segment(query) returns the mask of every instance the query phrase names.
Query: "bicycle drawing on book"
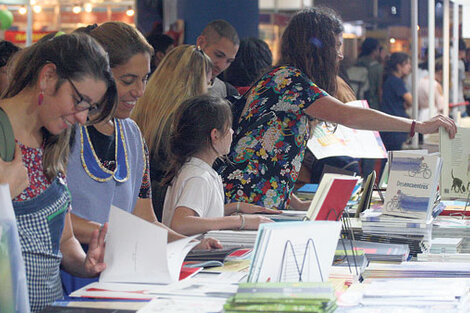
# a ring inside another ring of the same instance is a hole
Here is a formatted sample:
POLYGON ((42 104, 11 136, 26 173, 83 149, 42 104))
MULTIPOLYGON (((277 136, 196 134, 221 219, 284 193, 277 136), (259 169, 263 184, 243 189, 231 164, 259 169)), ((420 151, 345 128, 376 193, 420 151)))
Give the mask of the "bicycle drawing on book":
POLYGON ((400 190, 398 190, 396 195, 393 196, 390 200, 385 203, 385 211, 389 213, 393 213, 403 215, 403 214, 407 215, 411 214, 412 215, 426 213, 429 205, 429 198, 425 197, 407 195, 400 190))
POLYGON ((415 167, 411 168, 408 170, 408 174, 410 177, 414 177, 418 175, 422 176, 423 178, 428 179, 431 177, 432 173, 429 167, 426 162, 423 162, 424 158, 425 157, 421 158, 421 162, 415 167))
POLYGON ((385 206, 385 210, 388 212, 397 212, 395 211, 403 212, 403 210, 401 207, 401 202, 403 198, 404 194, 399 190, 398 190, 396 195, 393 196, 392 199, 387 202, 385 206))

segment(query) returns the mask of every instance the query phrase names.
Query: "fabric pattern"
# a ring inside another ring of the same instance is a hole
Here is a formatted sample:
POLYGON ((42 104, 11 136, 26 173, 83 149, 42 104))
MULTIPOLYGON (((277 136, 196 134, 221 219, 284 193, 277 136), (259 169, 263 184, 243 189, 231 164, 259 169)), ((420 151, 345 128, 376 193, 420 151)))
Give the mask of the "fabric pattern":
POLYGON ((45 191, 35 198, 25 201, 13 202, 18 228, 22 252, 25 264, 28 287, 29 298, 32 312, 37 312, 42 310, 46 306, 63 297, 59 271, 62 255, 59 249, 61 237, 64 225, 65 216, 70 205, 70 194, 62 179, 57 178, 45 191))
POLYGON ((232 164, 228 164, 219 170, 223 179, 227 203, 240 201, 257 204, 268 208, 279 209, 287 209, 290 201, 290 196, 299 173, 307 141, 309 137, 309 119, 304 110, 327 93, 318 87, 304 74, 299 69, 288 66, 281 66, 274 69, 265 75, 250 92, 247 99, 248 108, 242 115, 239 126, 235 131, 229 158, 232 164))
POLYGON ((22 159, 24 164, 27 169, 28 177, 30 182, 28 187, 20 194, 13 201, 23 201, 34 198, 40 194, 44 191, 49 187, 51 183, 46 176, 43 170, 43 165, 42 161, 44 152, 44 146, 37 148, 31 148, 26 146, 19 142, 18 143, 22 152, 23 157, 22 159))

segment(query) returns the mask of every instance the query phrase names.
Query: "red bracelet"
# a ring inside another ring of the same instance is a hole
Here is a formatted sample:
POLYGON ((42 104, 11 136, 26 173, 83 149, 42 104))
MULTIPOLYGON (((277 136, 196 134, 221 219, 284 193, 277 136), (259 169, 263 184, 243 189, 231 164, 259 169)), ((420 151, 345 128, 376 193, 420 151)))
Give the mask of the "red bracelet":
POLYGON ((409 134, 409 137, 412 138, 414 137, 415 133, 416 120, 413 120, 411 126, 409 134))

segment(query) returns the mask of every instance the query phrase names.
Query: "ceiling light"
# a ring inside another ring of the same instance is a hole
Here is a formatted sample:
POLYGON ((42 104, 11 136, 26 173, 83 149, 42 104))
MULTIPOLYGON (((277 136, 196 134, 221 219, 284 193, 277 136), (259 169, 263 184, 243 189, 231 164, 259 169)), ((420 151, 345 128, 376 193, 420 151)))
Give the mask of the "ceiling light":
POLYGON ((21 6, 18 11, 19 13, 19 14, 23 15, 27 13, 27 11, 26 7, 22 6, 21 6))
POLYGON ((126 15, 129 16, 134 16, 135 12, 133 8, 132 10, 132 8, 130 5, 126 11, 126 15))
POLYGON ((92 5, 90 3, 86 3, 84 6, 84 11, 88 12, 92 12, 92 5))
POLYGON ((42 7, 39 5, 34 5, 33 7, 33 11, 38 14, 39 13, 42 11, 42 7))
POLYGON ((74 7, 73 5, 72 11, 74 14, 78 14, 80 13, 82 9, 81 10, 81 6, 77 5, 75 5, 74 7))

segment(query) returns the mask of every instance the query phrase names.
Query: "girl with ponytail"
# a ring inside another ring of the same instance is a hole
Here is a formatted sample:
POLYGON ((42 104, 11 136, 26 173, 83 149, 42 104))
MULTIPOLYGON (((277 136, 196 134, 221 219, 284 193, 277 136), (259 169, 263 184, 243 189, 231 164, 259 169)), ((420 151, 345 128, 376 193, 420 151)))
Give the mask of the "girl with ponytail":
POLYGON ((227 101, 217 97, 203 95, 190 98, 183 102, 175 114, 169 141, 170 152, 169 165, 163 183, 168 185, 164 203, 163 216, 163 223, 186 236, 218 229, 257 229, 260 223, 271 222, 270 219, 257 215, 246 215, 241 213, 272 213, 276 211, 245 203, 234 203, 224 206, 224 192, 221 179, 212 166, 216 159, 225 155, 229 152, 232 139, 233 130, 231 129, 232 119, 231 109, 227 101))

